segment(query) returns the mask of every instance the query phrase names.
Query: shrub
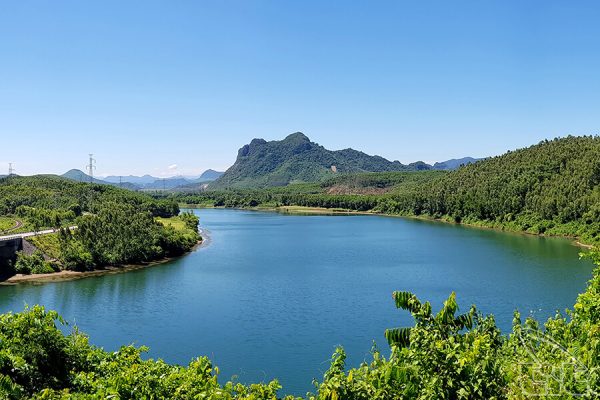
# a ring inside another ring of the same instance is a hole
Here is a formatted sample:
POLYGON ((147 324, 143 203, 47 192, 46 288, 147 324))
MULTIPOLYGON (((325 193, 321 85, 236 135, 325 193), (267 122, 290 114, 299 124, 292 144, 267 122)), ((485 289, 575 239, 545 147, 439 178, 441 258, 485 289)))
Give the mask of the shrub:
POLYGON ((43 253, 37 251, 31 255, 28 255, 23 252, 17 252, 17 260, 14 267, 16 273, 25 274, 34 274, 51 273, 56 271, 57 267, 44 259, 43 253))

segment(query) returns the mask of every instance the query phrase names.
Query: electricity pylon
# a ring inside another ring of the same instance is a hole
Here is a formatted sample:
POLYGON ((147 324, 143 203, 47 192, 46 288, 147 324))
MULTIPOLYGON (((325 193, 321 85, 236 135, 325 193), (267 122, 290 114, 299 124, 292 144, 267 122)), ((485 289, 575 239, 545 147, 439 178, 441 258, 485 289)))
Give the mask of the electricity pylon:
POLYGON ((86 167, 86 169, 87 169, 90 181, 90 183, 93 183, 93 172, 96 168, 96 161, 93 157, 93 155, 91 152, 89 155, 89 163, 86 167))

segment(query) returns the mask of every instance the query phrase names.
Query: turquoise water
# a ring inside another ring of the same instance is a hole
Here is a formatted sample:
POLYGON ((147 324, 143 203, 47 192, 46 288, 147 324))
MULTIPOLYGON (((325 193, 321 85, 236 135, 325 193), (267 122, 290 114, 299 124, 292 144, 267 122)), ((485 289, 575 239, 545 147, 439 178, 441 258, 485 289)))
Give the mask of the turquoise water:
POLYGON ((484 313, 493 313, 501 329, 510 330, 513 310, 518 308, 524 315, 533 314, 541 321, 572 304, 591 276, 592 264, 578 259, 579 249, 566 240, 533 237, 408 219, 371 216, 295 216, 249 211, 208 209, 195 211, 200 217, 201 225, 210 235, 209 243, 189 255, 164 265, 126 273, 59 283, 0 287, 0 311, 21 311, 25 304, 39 303, 56 310, 90 336, 92 343, 113 350, 126 343, 150 346, 149 356, 183 364, 200 355, 208 355, 221 370, 221 382, 235 374, 243 382, 280 378, 285 393, 303 394, 312 388, 310 380, 321 376, 336 345, 343 345, 347 351, 349 365, 358 365, 368 354, 374 340, 385 350, 384 328, 412 324, 411 316, 395 309, 391 297, 392 290, 410 290, 437 308, 452 291, 456 291, 460 306, 465 312, 473 302, 484 313))

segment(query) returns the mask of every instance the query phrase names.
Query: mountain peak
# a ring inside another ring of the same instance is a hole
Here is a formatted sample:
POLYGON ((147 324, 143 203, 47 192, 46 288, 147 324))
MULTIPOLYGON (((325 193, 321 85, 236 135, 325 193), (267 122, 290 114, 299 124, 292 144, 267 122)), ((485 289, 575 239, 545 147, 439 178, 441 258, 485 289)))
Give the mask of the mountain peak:
POLYGON ((479 158, 467 157, 457 159, 452 159, 441 162, 437 162, 433 165, 433 169, 440 170, 453 170, 458 168, 462 165, 470 164, 476 162, 480 160, 479 158))
MULTIPOLYGON (((89 182, 91 177, 89 175, 82 171, 78 169, 72 169, 61 175, 61 177, 80 182, 89 182)), ((107 183, 103 181, 95 178, 91 178, 93 183, 102 184, 107 183)))
POLYGON ((208 169, 202 173, 198 179, 199 180, 215 180, 219 178, 224 173, 212 169, 208 169))
POLYGON ((210 186, 211 188, 242 187, 250 188, 257 187, 284 186, 290 183, 322 181, 336 173, 397 171, 423 169, 428 169, 426 165, 406 166, 398 162, 392 162, 380 156, 372 156, 356 150, 350 149, 334 151, 328 150, 314 142, 301 132, 295 132, 280 140, 271 141, 267 142, 261 139, 255 139, 240 148, 236 162, 218 179, 210 186))
POLYGON ((287 136, 283 141, 303 141, 310 142, 310 139, 305 135, 301 132, 296 132, 287 136))

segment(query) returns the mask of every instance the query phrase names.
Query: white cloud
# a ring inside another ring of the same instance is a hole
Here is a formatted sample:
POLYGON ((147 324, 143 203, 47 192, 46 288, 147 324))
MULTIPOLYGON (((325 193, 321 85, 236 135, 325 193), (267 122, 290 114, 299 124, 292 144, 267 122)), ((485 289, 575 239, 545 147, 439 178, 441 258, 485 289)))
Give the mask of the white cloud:
POLYGON ((177 169, 177 164, 174 164, 170 165, 166 168, 168 168, 168 170, 173 171, 177 169))

